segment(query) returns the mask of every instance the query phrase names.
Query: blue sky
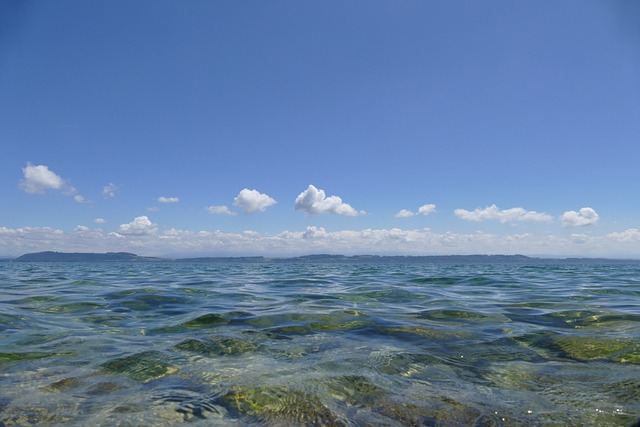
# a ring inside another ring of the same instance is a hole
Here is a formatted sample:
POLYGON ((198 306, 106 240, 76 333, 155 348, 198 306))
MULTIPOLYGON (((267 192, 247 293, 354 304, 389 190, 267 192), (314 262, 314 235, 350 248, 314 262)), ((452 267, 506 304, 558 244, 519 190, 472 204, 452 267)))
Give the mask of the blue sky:
POLYGON ((563 256, 619 256, 640 258, 640 47, 640 5, 633 1, 377 1, 121 1, 101 2, 73 0, 23 2, 8 0, 0 4, 0 255, 17 255, 38 250, 81 251, 127 250, 145 255, 291 255, 323 252, 396 254, 505 253, 563 256))

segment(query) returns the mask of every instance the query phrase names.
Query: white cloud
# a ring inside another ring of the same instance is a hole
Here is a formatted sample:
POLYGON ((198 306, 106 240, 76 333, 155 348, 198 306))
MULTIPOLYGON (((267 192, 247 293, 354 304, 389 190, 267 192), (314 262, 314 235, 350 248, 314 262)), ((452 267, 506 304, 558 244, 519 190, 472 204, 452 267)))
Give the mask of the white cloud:
POLYGON ((177 203, 179 202, 179 198, 177 197, 168 197, 162 196, 157 199, 159 203, 177 203))
POLYGON ((564 212, 560 218, 565 227, 572 227, 589 226, 597 224, 599 217, 595 210, 589 207, 582 207, 578 212, 574 211, 570 211, 564 212))
POLYGON ((325 228, 321 227, 309 226, 311 227, 307 227, 306 231, 302 233, 302 238, 305 239, 323 238, 327 236, 327 232, 326 232, 325 228))
POLYGON ((232 216, 236 215, 236 213, 232 211, 225 205, 221 205, 217 206, 212 206, 206 207, 207 212, 211 214, 218 215, 223 215, 232 216))
POLYGON ((101 218, 96 218, 95 220, 94 218, 94 223, 97 224, 105 224, 107 221, 105 219, 101 218))
POLYGON ((115 231, 110 232, 79 226, 69 232, 47 227, 0 228, 0 255, 20 255, 24 253, 51 250, 70 252, 85 252, 124 251, 137 253, 141 255, 162 255, 189 256, 194 254, 231 256, 238 255, 290 256, 314 253, 428 255, 443 254, 511 254, 520 253, 529 255, 615 257, 640 259, 640 229, 632 228, 599 236, 572 234, 567 236, 549 235, 537 235, 529 233, 509 234, 435 232, 428 229, 403 230, 398 228, 330 231, 322 227, 311 226, 299 231, 284 231, 277 234, 260 233, 253 231, 234 232, 181 230, 173 229, 162 231, 146 217, 138 217, 128 224, 123 224, 115 231))
POLYGON ((436 211, 436 204, 424 204, 418 208, 418 212, 415 212, 405 209, 400 210, 395 216, 398 218, 405 218, 412 217, 416 215, 428 215, 436 211))
POLYGON ((66 185, 65 180, 44 165, 33 166, 30 162, 26 167, 22 169, 24 178, 20 183, 21 188, 28 193, 37 194, 43 194, 47 189, 62 190, 66 185))
POLYGON ((640 230, 635 228, 631 228, 621 232, 614 232, 607 234, 607 237, 614 240, 625 243, 630 242, 640 242, 640 230))
POLYGON ((39 165, 35 166, 30 163, 23 169, 23 177, 19 185, 25 192, 33 194, 43 194, 48 190, 53 190, 62 191, 64 195, 72 196, 77 203, 87 203, 84 197, 78 194, 77 190, 73 187, 65 180, 44 165, 39 165))
POLYGON ((420 206, 418 210, 418 214, 423 215, 428 215, 435 212, 436 210, 436 205, 434 204, 425 204, 421 206, 420 206))
POLYGON ((413 212, 405 209, 401 209, 395 216, 398 218, 406 218, 414 216, 416 214, 413 212))
POLYGON ((546 221, 550 221, 554 218, 551 215, 534 211, 529 211, 519 207, 512 208, 504 210, 501 210, 494 204, 485 208, 478 208, 473 211, 469 211, 464 209, 456 209, 454 212, 456 216, 462 219, 480 222, 488 220, 497 220, 502 223, 509 223, 527 221, 541 222, 546 221))
POLYGON ((367 213, 363 211, 358 211, 348 204, 343 202, 341 198, 335 195, 327 197, 324 190, 318 189, 313 185, 309 185, 307 189, 298 195, 295 201, 294 206, 295 210, 300 210, 309 215, 315 215, 325 213, 333 213, 341 215, 354 216, 367 213))
POLYGON ((266 194, 261 193, 256 190, 250 190, 246 188, 242 190, 234 200, 234 206, 241 208, 246 214, 265 211, 266 208, 277 203, 275 200, 266 194))
POLYGON ((121 224, 119 227, 118 233, 124 235, 148 235, 155 234, 158 228, 157 225, 152 223, 147 216, 140 216, 135 218, 132 222, 125 224, 121 224))
POLYGON ((119 190, 119 187, 112 183, 109 183, 103 187, 102 194, 105 197, 110 198, 115 196, 117 191, 119 190))

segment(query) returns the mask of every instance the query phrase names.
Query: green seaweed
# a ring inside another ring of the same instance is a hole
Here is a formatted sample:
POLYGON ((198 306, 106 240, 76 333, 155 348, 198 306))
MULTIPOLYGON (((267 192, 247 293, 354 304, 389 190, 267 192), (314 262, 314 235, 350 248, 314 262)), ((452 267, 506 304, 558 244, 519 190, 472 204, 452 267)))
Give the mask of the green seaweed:
POLYGON ((230 355, 236 355, 256 350, 258 347, 257 345, 248 341, 230 337, 212 337, 204 340, 190 339, 185 340, 175 345, 174 349, 180 350, 208 357, 230 355))
POLYGON ((333 398, 347 403, 354 406, 356 405, 369 404, 375 400, 382 397, 387 394, 387 390, 371 382, 367 377, 360 375, 346 375, 332 378, 328 381, 328 387, 333 398))
POLYGON ((387 335, 406 338, 404 339, 414 339, 419 341, 430 340, 449 340, 453 338, 461 339, 470 337, 469 333, 461 331, 438 330, 430 328, 419 326, 401 325, 403 326, 380 326, 375 328, 375 331, 383 335, 387 335))
POLYGON ((68 377, 43 387, 41 389, 45 391, 53 392, 57 392, 69 390, 78 387, 81 383, 81 379, 77 377, 68 377))
POLYGON ((185 328, 192 329, 198 329, 214 327, 218 325, 225 324, 229 322, 227 318, 221 315, 213 313, 209 313, 198 317, 189 321, 182 323, 181 326, 185 328))
POLYGON ((269 423, 273 423, 277 425, 320 426, 346 426, 346 423, 341 420, 324 405, 317 396, 284 386, 272 386, 246 387, 236 386, 221 397, 222 404, 233 413, 243 416, 255 417, 269 423))
POLYGON ((46 358, 51 357, 60 356, 64 354, 45 352, 0 352, 0 363, 19 361, 33 360, 46 358))
POLYGON ((104 370, 111 373, 126 375, 138 381, 147 382, 175 372, 177 369, 164 360, 168 357, 160 352, 156 351, 147 351, 112 360, 101 365, 104 370))
MULTIPOLYGON (((538 334, 529 334, 515 339, 521 343, 555 353, 562 357, 580 361, 607 360, 620 363, 640 364, 640 341, 629 338, 614 337, 602 335, 601 336, 589 335, 563 335, 551 332, 546 332, 538 334)), ((548 360, 550 355, 545 355, 548 360)))

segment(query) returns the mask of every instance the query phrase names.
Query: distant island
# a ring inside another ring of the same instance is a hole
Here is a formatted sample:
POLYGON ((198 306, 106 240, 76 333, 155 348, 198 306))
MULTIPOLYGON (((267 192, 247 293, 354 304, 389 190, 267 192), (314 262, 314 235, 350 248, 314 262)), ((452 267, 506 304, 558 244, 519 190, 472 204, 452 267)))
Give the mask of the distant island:
POLYGON ((222 262, 255 263, 291 262, 302 263, 415 263, 481 264, 549 264, 553 263, 590 264, 600 263, 615 264, 638 264, 640 260, 632 260, 597 258, 540 258, 521 255, 441 255, 419 256, 381 255, 351 255, 318 254, 301 256, 274 258, 259 256, 169 258, 140 256, 132 253, 122 252, 90 253, 70 253, 50 251, 25 254, 16 258, 4 258, 0 261, 13 262, 180 262, 205 263, 222 262))
POLYGON ((49 251, 33 253, 26 254, 12 260, 14 262, 106 262, 157 261, 162 260, 158 258, 142 257, 135 254, 124 252, 90 253, 69 253, 49 251))

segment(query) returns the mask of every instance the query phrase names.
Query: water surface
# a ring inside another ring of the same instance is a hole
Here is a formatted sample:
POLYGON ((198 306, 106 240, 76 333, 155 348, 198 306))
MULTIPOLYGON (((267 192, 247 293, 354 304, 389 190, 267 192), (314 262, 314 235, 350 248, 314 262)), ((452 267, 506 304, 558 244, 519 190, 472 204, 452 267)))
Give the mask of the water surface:
POLYGON ((640 419, 640 265, 541 265, 378 263, 229 263, 0 263, 0 426, 29 425, 160 426, 187 425, 486 426, 626 426, 640 419))

